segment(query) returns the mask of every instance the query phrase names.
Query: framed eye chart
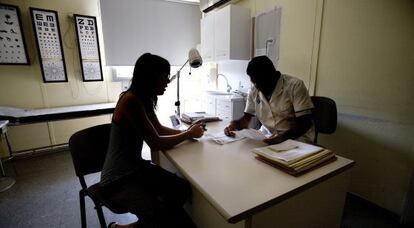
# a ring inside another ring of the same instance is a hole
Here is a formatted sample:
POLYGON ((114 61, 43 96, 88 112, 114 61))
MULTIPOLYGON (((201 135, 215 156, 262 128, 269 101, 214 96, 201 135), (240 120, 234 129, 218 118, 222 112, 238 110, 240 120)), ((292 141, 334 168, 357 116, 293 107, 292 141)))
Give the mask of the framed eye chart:
POLYGON ((58 15, 56 11, 41 9, 34 8, 30 7, 30 11, 32 19, 33 29, 35 33, 40 65, 41 67, 44 83, 57 82, 68 82, 67 78, 65 62, 63 52, 61 36, 59 26, 58 15))
POLYGON ((30 65, 25 42, 23 31, 21 25, 20 15, 19 8, 16 6, 4 4, 0 4, 0 64, 5 65, 5 64, 16 65, 30 65))
POLYGON ((74 17, 76 30, 77 34, 79 53, 81 64, 82 74, 84 82, 91 81, 103 81, 102 69, 101 62, 100 54, 98 37, 96 21, 96 17, 91 16, 79 15, 75 14, 74 17))

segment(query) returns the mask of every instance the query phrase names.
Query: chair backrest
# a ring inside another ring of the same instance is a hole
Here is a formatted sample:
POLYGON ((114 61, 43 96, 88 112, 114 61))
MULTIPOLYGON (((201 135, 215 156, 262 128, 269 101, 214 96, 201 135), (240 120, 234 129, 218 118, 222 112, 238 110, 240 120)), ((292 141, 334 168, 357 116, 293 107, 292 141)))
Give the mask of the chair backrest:
POLYGON ((316 96, 311 96, 311 99, 315 107, 312 112, 315 125, 316 134, 315 135, 315 144, 317 141, 317 134, 319 133, 330 134, 334 133, 337 127, 337 110, 335 101, 330 98, 326 97, 316 96))
POLYGON ((110 134, 111 124, 104 124, 87 128, 79 131, 75 133, 70 137, 69 142, 69 148, 72 158, 75 169, 76 174, 78 177, 82 177, 88 174, 95 173, 101 171, 103 166, 108 147, 110 134))

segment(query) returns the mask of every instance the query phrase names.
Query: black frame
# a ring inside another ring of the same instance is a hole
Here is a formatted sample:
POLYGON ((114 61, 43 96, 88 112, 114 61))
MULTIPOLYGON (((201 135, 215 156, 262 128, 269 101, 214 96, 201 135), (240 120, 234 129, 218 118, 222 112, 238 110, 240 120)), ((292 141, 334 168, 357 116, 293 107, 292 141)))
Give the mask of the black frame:
MULTIPOLYGON (((23 44, 24 53, 26 60, 26 62, 1 62, 0 60, 0 65, 30 65, 30 61, 29 56, 27 50, 27 46, 25 40, 24 32, 23 31, 21 19, 19 7, 18 6, 0 3, 0 7, 5 7, 12 8, 15 10, 18 24, 20 31, 20 37, 19 37, 23 44)), ((14 29, 13 32, 15 32, 14 29)), ((15 39, 17 39, 16 37, 15 39)), ((4 43, 3 45, 5 45, 4 43)), ((3 37, 2 38, 3 40, 3 37)))
POLYGON ((84 82, 99 81, 103 81, 103 75, 101 59, 100 47, 99 42, 99 38, 98 34, 96 17, 92 16, 82 15, 78 14, 74 14, 74 19, 76 31, 76 35, 78 43, 78 47, 80 63, 82 72, 82 77, 84 82), (78 26, 79 21, 77 21, 81 17, 93 20, 94 31, 95 31, 97 53, 98 55, 98 59, 100 74, 100 79, 90 79, 85 75, 84 68, 84 62, 82 54, 81 45, 81 41, 80 32, 78 26))
POLYGON ((44 9, 29 7, 32 21, 33 31, 35 33, 37 49, 39 59, 43 80, 46 83, 51 83, 68 82, 68 81, 65 58, 64 57, 63 46, 60 29, 59 23, 58 12, 53 10, 44 9), (39 11, 41 11, 54 14, 54 15, 56 19, 56 28, 59 40, 61 56, 64 74, 64 79, 60 80, 48 80, 45 75, 45 70, 41 53, 41 47, 39 42, 39 38, 37 32, 36 25, 36 21, 34 15, 34 10, 39 11))

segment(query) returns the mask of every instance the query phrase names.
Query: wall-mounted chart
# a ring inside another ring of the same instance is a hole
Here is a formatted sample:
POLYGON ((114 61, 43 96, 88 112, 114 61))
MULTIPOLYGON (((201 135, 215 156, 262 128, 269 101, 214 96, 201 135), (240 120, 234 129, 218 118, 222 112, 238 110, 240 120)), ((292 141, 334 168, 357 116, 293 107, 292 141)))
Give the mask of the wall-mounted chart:
POLYGON ((75 13, 74 17, 77 34, 79 53, 81 62, 81 66, 83 78, 83 81, 103 81, 102 69, 101 62, 99 46, 97 26, 96 23, 96 17, 91 16, 77 15, 75 13))
POLYGON ((4 4, 0 4, 0 64, 23 65, 28 65, 29 63, 26 46, 24 38, 23 30, 21 24, 19 8, 16 6, 4 4))
POLYGON ((59 26, 58 15, 56 11, 41 9, 34 8, 30 8, 32 19, 33 26, 36 36, 36 41, 42 72, 44 82, 67 82, 66 69, 59 26))
POLYGON ((274 7, 272 10, 265 12, 257 14, 255 18, 255 56, 265 55, 269 57, 277 69, 279 60, 280 36, 281 21, 282 7, 274 7))

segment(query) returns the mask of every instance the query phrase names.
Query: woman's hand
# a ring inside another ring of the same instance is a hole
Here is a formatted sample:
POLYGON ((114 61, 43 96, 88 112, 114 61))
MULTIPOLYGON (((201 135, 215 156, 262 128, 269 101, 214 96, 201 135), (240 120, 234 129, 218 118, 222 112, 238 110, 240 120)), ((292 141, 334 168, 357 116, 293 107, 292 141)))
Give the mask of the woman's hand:
POLYGON ((191 138, 199 138, 204 134, 205 124, 203 123, 197 123, 192 125, 186 130, 191 138))

